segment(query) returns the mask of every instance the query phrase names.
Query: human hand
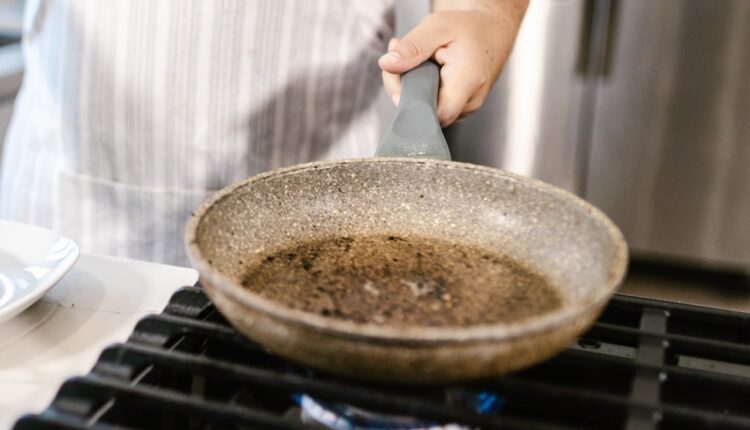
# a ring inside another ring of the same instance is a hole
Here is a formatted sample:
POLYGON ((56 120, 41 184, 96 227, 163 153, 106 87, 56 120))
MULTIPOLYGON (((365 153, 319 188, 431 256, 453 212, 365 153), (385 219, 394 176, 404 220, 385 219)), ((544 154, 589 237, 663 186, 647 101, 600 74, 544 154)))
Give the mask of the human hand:
POLYGON ((401 75, 432 57, 441 67, 438 100, 438 117, 443 128, 479 109, 497 78, 511 51, 517 31, 529 0, 433 0, 434 12, 426 17, 401 40, 393 39, 389 42, 388 53, 379 58, 379 65, 383 71, 384 87, 397 106, 401 90, 401 75))

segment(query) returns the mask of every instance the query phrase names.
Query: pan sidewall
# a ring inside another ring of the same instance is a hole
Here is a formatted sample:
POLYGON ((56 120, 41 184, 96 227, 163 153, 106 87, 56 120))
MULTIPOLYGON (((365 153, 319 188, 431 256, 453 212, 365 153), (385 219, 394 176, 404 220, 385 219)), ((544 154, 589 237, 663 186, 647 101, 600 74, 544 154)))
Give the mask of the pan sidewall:
POLYGON ((287 321, 272 314, 257 311, 228 296, 209 281, 203 281, 207 294, 231 324, 242 333, 266 348, 270 352, 303 365, 358 379, 377 381, 422 384, 432 384, 494 376, 522 369, 545 360, 560 352, 584 331, 588 329, 601 312, 603 307, 594 308, 573 322, 542 332, 503 341, 484 339, 467 341, 401 342, 370 342, 305 325, 287 321))

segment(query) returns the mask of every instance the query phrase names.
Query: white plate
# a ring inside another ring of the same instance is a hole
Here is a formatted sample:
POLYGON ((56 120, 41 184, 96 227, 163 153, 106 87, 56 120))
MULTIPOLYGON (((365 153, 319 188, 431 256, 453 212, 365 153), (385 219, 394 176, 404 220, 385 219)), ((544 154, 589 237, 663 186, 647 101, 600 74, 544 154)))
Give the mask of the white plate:
POLYGON ((71 240, 62 237, 58 234, 42 228, 8 221, 0 220, 0 323, 13 317, 35 302, 60 279, 74 265, 79 255, 78 246, 71 240))

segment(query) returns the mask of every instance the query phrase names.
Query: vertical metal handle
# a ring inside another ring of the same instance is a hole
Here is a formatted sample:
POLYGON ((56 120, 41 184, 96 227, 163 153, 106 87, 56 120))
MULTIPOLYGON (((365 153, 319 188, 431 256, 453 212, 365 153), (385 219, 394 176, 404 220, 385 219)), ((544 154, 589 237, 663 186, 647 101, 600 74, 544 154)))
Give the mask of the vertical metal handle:
POLYGON ((587 0, 584 5, 584 16, 577 62, 577 69, 579 74, 586 77, 607 77, 612 67, 614 44, 616 33, 617 13, 620 6, 619 0, 587 0))

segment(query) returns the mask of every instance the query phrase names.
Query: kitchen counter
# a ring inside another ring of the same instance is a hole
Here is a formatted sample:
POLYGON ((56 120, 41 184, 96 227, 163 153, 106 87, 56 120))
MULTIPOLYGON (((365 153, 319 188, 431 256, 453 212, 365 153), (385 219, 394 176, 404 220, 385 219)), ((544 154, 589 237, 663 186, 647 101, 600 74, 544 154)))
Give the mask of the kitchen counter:
POLYGON ((17 418, 24 413, 41 411, 52 399, 63 381, 71 376, 87 374, 104 348, 115 342, 125 341, 139 319, 148 314, 160 312, 174 291, 182 286, 195 284, 198 277, 197 271, 191 269, 109 257, 83 254, 73 269, 38 302, 11 320, 0 325, 0 429, 10 428, 17 418))

